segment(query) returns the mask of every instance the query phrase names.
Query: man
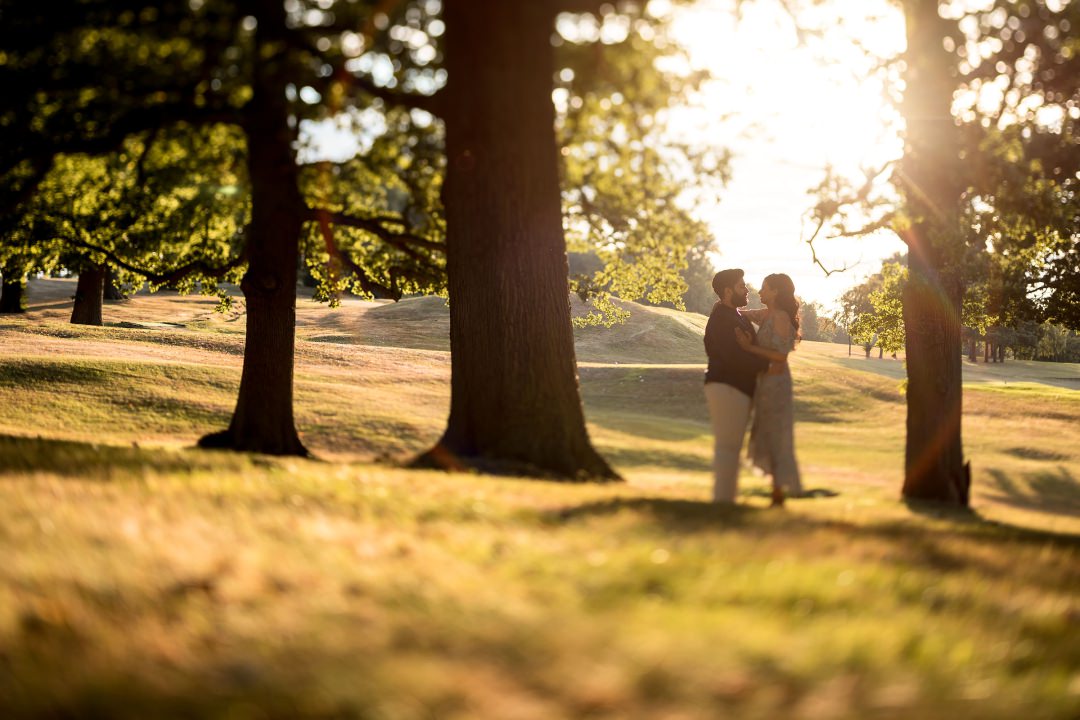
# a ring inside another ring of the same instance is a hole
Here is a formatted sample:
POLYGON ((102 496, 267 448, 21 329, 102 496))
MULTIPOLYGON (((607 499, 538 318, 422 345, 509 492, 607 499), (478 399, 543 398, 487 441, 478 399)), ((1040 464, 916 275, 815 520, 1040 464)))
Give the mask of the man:
POLYGON ((742 269, 727 269, 717 273, 711 282, 719 300, 712 310, 706 328, 704 340, 709 365, 705 377, 705 395, 714 434, 714 481, 713 500, 719 503, 734 503, 736 496, 739 458, 749 416, 758 374, 768 368, 769 361, 741 348, 736 339, 736 328, 741 328, 755 338, 753 325, 736 311, 747 304, 748 293, 742 269))

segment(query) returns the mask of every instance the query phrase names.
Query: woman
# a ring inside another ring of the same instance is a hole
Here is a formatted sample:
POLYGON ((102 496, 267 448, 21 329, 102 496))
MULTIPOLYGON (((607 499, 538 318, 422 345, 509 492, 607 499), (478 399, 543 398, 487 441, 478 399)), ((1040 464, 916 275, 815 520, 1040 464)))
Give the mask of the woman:
POLYGON ((737 340, 742 348, 769 361, 769 369, 759 378, 754 396, 749 455, 754 465, 773 477, 772 505, 783 505, 785 496, 800 496, 803 491, 794 451, 792 377, 786 360, 799 338, 799 306, 794 294, 793 281, 785 274, 771 274, 763 280, 759 294, 766 310, 741 310, 741 314, 760 326, 755 344, 748 333, 736 329, 737 340))

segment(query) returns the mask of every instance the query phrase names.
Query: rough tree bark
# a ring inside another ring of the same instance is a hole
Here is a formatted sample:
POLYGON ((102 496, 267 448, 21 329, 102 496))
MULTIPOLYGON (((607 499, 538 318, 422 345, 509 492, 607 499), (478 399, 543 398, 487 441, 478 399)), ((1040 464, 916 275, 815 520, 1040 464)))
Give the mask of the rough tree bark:
POLYGON ((21 271, 9 266, 2 269, 2 289, 0 289, 0 314, 13 314, 25 312, 24 298, 26 285, 26 277, 21 271))
POLYGON ((962 379, 961 303, 959 209, 962 188, 955 170, 958 160, 958 133, 950 110, 955 80, 950 73, 952 63, 941 42, 950 29, 938 13, 938 0, 904 0, 908 46, 902 111, 907 125, 905 154, 900 167, 901 189, 911 224, 901 233, 909 248, 909 280, 904 291, 903 304, 908 370, 904 497, 967 506, 970 477, 963 455, 961 435, 962 379))
POLYGON ((261 0, 252 6, 258 8, 253 93, 245 129, 247 138, 248 170, 252 188, 252 217, 248 232, 249 267, 240 284, 246 301, 246 336, 243 368, 237 403, 228 429, 202 438, 199 446, 284 455, 308 455, 296 430, 293 412, 293 380, 298 242, 302 224, 302 200, 298 187, 298 171, 293 146, 297 134, 289 125, 289 111, 285 93, 289 78, 285 15, 281 1, 261 0))
POLYGON ((80 324, 101 326, 103 322, 102 315, 103 293, 105 274, 104 268, 99 265, 86 265, 78 276, 73 309, 70 320, 71 324, 80 324))
POLYGON ((451 406, 447 427, 439 444, 419 461, 445 467, 469 466, 492 472, 511 472, 571 479, 610 480, 619 477, 594 449, 587 434, 578 383, 569 301, 568 269, 562 225, 551 85, 554 64, 551 42, 555 9, 547 2, 506 2, 502 0, 447 0, 445 54, 449 79, 445 114, 448 169, 444 195, 447 223, 447 254, 451 328, 451 406))

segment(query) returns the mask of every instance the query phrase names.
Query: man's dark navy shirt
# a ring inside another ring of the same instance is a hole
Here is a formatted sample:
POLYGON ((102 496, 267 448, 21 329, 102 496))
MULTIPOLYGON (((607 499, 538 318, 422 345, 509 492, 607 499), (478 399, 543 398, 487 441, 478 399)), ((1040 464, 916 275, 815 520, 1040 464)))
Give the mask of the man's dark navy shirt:
POLYGON ((704 343, 709 362, 705 378, 705 383, 716 382, 730 385, 751 397, 754 393, 758 373, 765 371, 769 365, 769 360, 745 350, 737 344, 735 333, 735 327, 742 328, 755 338, 755 332, 750 321, 740 315, 736 310, 717 301, 712 311, 705 330, 704 343))

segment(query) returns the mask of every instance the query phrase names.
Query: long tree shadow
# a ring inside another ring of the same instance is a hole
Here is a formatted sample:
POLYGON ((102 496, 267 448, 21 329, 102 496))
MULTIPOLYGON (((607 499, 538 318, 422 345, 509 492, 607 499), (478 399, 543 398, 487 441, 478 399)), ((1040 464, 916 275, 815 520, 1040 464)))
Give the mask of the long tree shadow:
MULTIPOLYGON (((119 447, 82 442, 4 435, 0 435, 0 475, 8 475, 43 472, 67 476, 84 476, 90 478, 110 469, 133 470, 143 467, 151 461, 151 452, 137 447, 119 447)), ((188 470, 192 464, 169 453, 159 453, 155 451, 153 455, 153 466, 165 470, 188 470)))
POLYGON ((131 473, 137 475, 146 470, 157 472, 180 472, 211 471, 222 466, 223 458, 233 457, 237 466, 248 463, 247 456, 240 454, 224 454, 190 448, 179 450, 168 450, 160 448, 142 448, 134 443, 129 447, 74 441, 0 434, 0 476, 22 474, 49 473, 64 477, 96 481, 110 481, 117 477, 131 473))
MULTIPOLYGON (((816 517, 742 505, 718 505, 708 502, 660 498, 614 498, 548 511, 541 520, 556 525, 582 522, 623 513, 638 513, 644 523, 651 523, 665 535, 692 535, 736 531, 759 537, 783 536, 793 548, 801 547, 811 554, 822 532, 885 542, 892 549, 890 562, 906 563, 941 572, 975 571, 995 575, 1009 570, 996 554, 965 554, 963 546, 952 547, 957 540, 973 540, 979 543, 1014 543, 1043 546, 1048 544, 1080 550, 1080 535, 1025 528, 987 519, 970 510, 958 510, 931 503, 910 503, 911 519, 863 523, 816 517), (917 519, 925 517, 949 522, 929 525, 917 519)), ((1059 572, 1045 579, 1046 588, 1059 588, 1063 582, 1059 572)))
POLYGON ((28 313, 35 313, 40 311, 60 309, 65 309, 69 310, 73 308, 73 295, 72 298, 66 300, 50 302, 35 303, 26 308, 28 313))
POLYGON ((629 467, 658 466, 668 469, 707 472, 710 466, 710 460, 706 457, 695 453, 673 451, 668 449, 654 450, 636 448, 614 447, 608 447, 598 444, 598 449, 615 467, 629 467))
POLYGON ((988 469, 996 492, 988 494, 994 500, 1013 507, 1056 515, 1075 517, 1080 513, 1080 483, 1066 466, 1060 465, 1054 470, 1049 469, 1034 473, 1024 473, 1031 491, 1026 491, 1011 477, 1000 469, 994 468, 988 469))

